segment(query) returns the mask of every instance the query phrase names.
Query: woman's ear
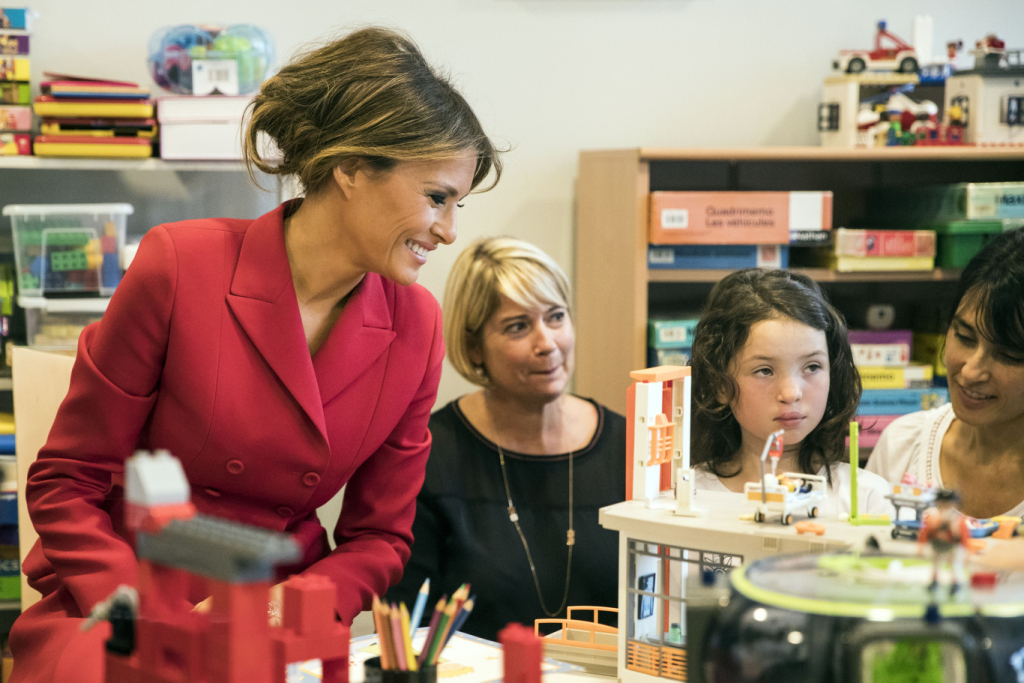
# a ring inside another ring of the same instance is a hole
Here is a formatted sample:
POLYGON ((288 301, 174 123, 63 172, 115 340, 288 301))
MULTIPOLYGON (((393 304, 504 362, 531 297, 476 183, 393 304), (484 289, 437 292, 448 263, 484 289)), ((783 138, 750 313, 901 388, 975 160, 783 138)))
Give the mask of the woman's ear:
POLYGON ((346 199, 351 199, 352 195, 357 183, 357 176, 362 166, 361 160, 355 158, 351 158, 344 161, 333 169, 333 178, 336 185, 346 199))

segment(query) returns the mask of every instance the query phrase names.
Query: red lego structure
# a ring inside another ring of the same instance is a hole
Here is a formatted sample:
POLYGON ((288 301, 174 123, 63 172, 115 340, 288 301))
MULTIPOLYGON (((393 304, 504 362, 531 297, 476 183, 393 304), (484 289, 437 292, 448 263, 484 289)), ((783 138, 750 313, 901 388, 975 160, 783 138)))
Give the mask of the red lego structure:
POLYGON ((334 619, 335 587, 330 578, 313 575, 293 577, 285 582, 281 626, 271 627, 268 620, 268 596, 275 564, 297 560, 298 548, 290 536, 200 515, 188 503, 188 486, 179 462, 166 453, 139 453, 128 461, 126 497, 137 534, 137 551, 140 562, 137 615, 131 588, 123 587, 93 613, 113 624, 113 636, 106 644, 106 683, 286 683, 286 664, 314 659, 323 661, 323 683, 348 683, 349 628, 334 619), (195 612, 187 599, 189 584, 198 576, 206 580, 213 604, 208 613, 195 612), (179 480, 167 484, 168 475, 179 480))
POLYGON ((542 639, 535 634, 534 630, 517 623, 510 623, 497 634, 503 650, 504 683, 541 683, 541 663, 543 655, 543 646, 542 639))

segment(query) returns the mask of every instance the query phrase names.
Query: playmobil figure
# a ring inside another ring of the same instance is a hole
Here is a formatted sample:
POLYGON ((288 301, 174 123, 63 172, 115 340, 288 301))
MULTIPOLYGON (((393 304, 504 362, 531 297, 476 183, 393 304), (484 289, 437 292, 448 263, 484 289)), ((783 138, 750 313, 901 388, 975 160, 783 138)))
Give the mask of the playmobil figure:
MULTIPOLYGON (((845 462, 845 435, 860 398, 860 381, 853 361, 843 317, 826 301, 816 282, 792 271, 749 269, 729 274, 714 287, 695 332, 692 362, 693 381, 692 456, 697 468, 697 488, 744 492, 746 482, 761 482, 761 454, 768 435, 784 429, 784 446, 778 465, 782 471, 824 477, 829 487, 829 507, 840 513, 850 513, 850 468, 845 462)), ((890 488, 883 479, 861 472, 858 500, 860 511, 887 514, 891 509, 884 497, 890 488)))
POLYGON ((935 409, 904 415, 884 428, 866 468, 896 484, 909 471, 919 480, 943 488, 956 488, 961 499, 959 509, 965 514, 982 520, 1002 516, 1024 517, 1024 228, 999 234, 972 259, 962 273, 945 342, 944 354, 951 402, 935 409))
POLYGON ((959 588, 960 579, 963 569, 963 549, 969 545, 971 533, 967 518, 954 508, 959 499, 955 491, 941 488, 935 495, 935 509, 925 515, 918 535, 919 553, 923 551, 924 544, 929 543, 932 552, 933 568, 932 581, 929 588, 934 591, 938 586, 940 568, 947 568, 951 571, 950 594, 955 594, 959 588))

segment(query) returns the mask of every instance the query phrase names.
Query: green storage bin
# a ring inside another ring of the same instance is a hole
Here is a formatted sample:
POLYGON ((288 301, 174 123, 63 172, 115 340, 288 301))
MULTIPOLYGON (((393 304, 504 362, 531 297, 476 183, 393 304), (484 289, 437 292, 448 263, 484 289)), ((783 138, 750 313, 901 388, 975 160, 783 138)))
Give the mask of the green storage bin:
POLYGON ((963 220, 940 223, 929 223, 920 227, 936 231, 936 253, 935 266, 939 268, 962 269, 989 242, 1004 230, 1003 222, 999 220, 991 221, 963 220))

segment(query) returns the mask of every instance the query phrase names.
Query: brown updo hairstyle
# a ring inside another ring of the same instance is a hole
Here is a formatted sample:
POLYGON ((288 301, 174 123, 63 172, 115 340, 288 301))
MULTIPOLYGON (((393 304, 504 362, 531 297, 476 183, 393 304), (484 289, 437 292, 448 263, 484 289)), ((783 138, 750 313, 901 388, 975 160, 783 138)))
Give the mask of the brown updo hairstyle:
POLYGON ((392 169, 397 162, 436 161, 460 156, 473 149, 478 156, 472 184, 475 189, 493 170, 494 177, 488 189, 498 182, 502 168, 500 157, 467 102, 447 79, 432 69, 410 37, 383 27, 368 27, 302 55, 265 82, 250 105, 251 115, 243 137, 245 162, 255 182, 254 168, 270 175, 296 175, 307 194, 315 194, 331 179, 334 167, 349 159, 360 158, 378 173, 392 169), (261 133, 273 138, 284 157, 280 160, 267 157, 261 146, 261 133))
POLYGON ((826 475, 831 484, 831 466, 843 459, 846 434, 861 397, 861 382, 852 358, 845 319, 826 300, 817 284, 805 276, 785 270, 753 269, 736 271, 723 279, 713 288, 695 332, 692 353, 692 461, 721 478, 736 476, 743 466, 735 459, 742 442, 741 429, 730 407, 739 390, 731 372, 732 362, 745 343, 754 324, 767 319, 788 318, 825 332, 830 368, 830 386, 822 421, 801 441, 798 462, 801 472, 812 474, 822 465, 827 465, 826 475))

